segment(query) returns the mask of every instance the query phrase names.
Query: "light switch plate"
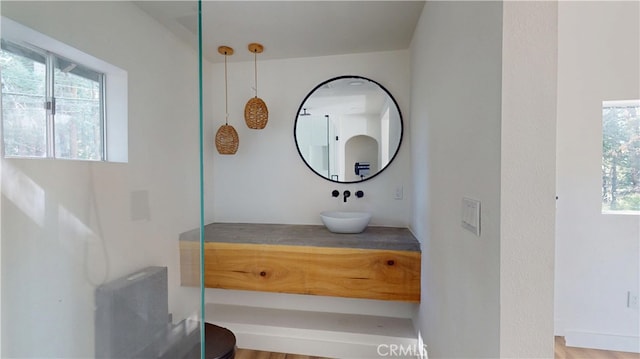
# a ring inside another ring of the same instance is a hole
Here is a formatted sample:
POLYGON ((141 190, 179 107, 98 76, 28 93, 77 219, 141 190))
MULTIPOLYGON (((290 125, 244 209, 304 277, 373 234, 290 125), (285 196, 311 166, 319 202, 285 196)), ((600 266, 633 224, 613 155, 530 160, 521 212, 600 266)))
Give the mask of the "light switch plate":
POLYGON ((149 194, 147 190, 137 190, 131 192, 130 202, 131 206, 131 220, 135 221, 146 220, 150 220, 150 215, 149 194))
POLYGON ((463 198, 462 202, 461 217, 461 223, 462 227, 480 237, 480 213, 481 205, 480 201, 468 198, 463 198))
POLYGON ((395 189, 394 195, 394 199, 397 200, 402 200, 403 198, 403 187, 402 185, 398 185, 395 189))

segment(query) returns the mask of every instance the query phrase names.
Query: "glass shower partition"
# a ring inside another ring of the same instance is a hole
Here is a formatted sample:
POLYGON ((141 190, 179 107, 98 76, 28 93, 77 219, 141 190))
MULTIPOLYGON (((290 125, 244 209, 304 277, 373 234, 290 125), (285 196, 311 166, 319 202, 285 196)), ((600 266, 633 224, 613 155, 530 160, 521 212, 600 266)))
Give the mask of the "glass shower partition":
POLYGON ((168 2, 74 1, 47 2, 1 1, 2 50, 0 54, 2 134, 0 229, 0 358, 177 358, 196 353, 200 358, 203 306, 201 285, 182 285, 179 234, 202 227, 204 216, 202 202, 202 58, 199 52, 199 3, 195 1, 168 2), (162 21, 170 12, 181 16, 174 20, 184 25, 183 37, 174 35, 162 21))

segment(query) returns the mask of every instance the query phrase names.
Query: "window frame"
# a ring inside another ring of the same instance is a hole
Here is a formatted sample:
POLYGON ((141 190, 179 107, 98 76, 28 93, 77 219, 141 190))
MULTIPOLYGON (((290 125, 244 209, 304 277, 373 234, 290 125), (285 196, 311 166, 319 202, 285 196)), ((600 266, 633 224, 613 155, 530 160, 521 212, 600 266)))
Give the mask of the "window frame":
POLYGON ((98 160, 88 159, 79 159, 52 157, 4 156, 4 143, 1 150, 4 158, 25 158, 67 160, 76 161, 128 162, 128 75, 126 71, 116 66, 21 24, 5 17, 0 17, 1 31, 2 38, 8 41, 30 49, 40 49, 64 59, 70 59, 75 63, 99 73, 103 74, 101 102, 103 103, 102 114, 102 159, 98 160))
MULTIPOLYGON (((45 111, 45 154, 43 157, 20 154, 15 155, 6 153, 6 146, 2 146, 2 155, 6 158, 43 158, 88 161, 105 161, 106 153, 106 118, 105 93, 106 89, 105 82, 105 74, 75 61, 55 53, 27 44, 19 44, 2 38, 3 50, 32 60, 38 62, 38 59, 34 59, 24 54, 31 53, 44 59, 45 72, 44 77, 44 102, 42 110, 45 111), (98 120, 100 129, 99 144, 99 154, 98 158, 75 158, 59 156, 60 151, 56 144, 57 137, 56 132, 56 128, 59 124, 56 119, 57 113, 57 103, 64 98, 56 94, 56 87, 60 82, 56 80, 56 70, 61 69, 60 62, 68 62, 75 66, 71 71, 78 69, 84 72, 91 72, 95 77, 95 79, 76 73, 74 75, 93 81, 98 84, 99 92, 99 100, 98 120)), ((4 118, 0 124, 4 127, 4 118)))

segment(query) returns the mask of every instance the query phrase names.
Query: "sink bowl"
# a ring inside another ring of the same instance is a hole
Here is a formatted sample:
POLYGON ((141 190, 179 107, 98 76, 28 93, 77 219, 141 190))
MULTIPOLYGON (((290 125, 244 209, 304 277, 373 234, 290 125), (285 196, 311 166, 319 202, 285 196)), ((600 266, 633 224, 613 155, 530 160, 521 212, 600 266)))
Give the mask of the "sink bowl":
POLYGON ((321 219, 326 228, 333 233, 359 233, 365 230, 371 218, 371 214, 367 212, 343 211, 325 211, 320 213, 321 219))

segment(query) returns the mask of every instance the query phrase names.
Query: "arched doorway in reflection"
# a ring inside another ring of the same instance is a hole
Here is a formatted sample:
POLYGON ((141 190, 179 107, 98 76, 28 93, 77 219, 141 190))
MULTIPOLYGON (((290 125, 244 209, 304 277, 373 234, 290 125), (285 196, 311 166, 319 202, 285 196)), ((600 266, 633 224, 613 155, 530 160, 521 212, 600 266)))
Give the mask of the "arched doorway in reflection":
POLYGON ((345 144, 345 153, 344 174, 343 178, 347 181, 359 181, 378 172, 379 155, 379 143, 375 138, 365 135, 357 135, 348 139, 345 144), (360 167, 360 172, 356 174, 356 167, 360 167))

